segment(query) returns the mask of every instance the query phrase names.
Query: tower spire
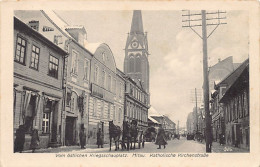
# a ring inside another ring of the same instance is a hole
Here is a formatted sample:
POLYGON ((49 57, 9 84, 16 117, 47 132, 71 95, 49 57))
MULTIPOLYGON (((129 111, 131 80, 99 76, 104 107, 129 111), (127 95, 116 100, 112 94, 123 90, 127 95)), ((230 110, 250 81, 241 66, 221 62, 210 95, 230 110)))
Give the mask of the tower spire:
POLYGON ((141 10, 134 10, 132 20, 131 29, 130 33, 132 34, 136 33, 137 34, 142 34, 144 33, 143 29, 143 25, 142 18, 141 10))

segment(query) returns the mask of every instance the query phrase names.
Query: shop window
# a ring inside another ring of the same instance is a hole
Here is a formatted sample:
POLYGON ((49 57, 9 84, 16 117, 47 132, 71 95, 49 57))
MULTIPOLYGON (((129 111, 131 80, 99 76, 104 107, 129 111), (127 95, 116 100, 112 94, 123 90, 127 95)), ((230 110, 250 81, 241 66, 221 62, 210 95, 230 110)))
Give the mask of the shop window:
POLYGON ((27 43, 26 40, 25 40, 18 36, 17 39, 16 50, 15 61, 22 64, 25 64, 26 48, 27 43))
POLYGON ((55 78, 58 78, 58 70, 59 60, 55 57, 51 55, 50 54, 49 69, 49 75, 55 78))
POLYGON ((32 49, 31 62, 30 67, 34 69, 38 70, 39 60, 40 49, 37 47, 33 45, 32 49))
POLYGON ((110 108, 111 106, 109 102, 108 105, 108 116, 107 114, 108 118, 109 120, 110 118, 110 108))

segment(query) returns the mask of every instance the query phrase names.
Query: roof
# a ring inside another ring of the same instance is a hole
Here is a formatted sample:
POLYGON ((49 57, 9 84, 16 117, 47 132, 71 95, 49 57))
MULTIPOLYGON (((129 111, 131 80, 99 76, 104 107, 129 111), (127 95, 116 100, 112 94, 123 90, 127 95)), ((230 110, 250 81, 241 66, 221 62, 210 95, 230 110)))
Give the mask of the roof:
POLYGON ((228 85, 228 89, 227 90, 223 96, 219 101, 222 103, 226 101, 229 97, 234 97, 234 95, 238 93, 240 91, 246 86, 249 88, 249 60, 247 59, 241 66, 237 68, 236 73, 233 73, 233 75, 229 77, 232 77, 233 79, 233 81, 231 85, 228 85))
POLYGON ((160 123, 150 116, 148 116, 148 119, 152 121, 152 122, 158 124, 162 124, 160 123))
POLYGON ((160 117, 164 116, 160 114, 154 107, 150 107, 148 111, 148 115, 151 116, 162 116, 160 117))
POLYGON ((84 40, 84 46, 90 53, 94 55, 94 53, 95 53, 97 49, 102 43, 90 43, 86 40, 84 40))
POLYGON ((169 123, 171 124, 175 124, 168 116, 164 116, 165 120, 169 123))
POLYGON ((84 26, 80 25, 73 25, 71 26, 70 24, 69 26, 65 26, 66 31, 67 30, 74 29, 80 29, 84 31, 86 34, 86 30, 84 26))
POLYGON ((134 33, 143 33, 143 26, 142 17, 141 10, 134 10, 133 13, 131 28, 131 31, 129 32, 134 33))
POLYGON ((69 23, 67 23, 53 11, 51 10, 41 10, 42 13, 55 25, 68 37, 72 39, 75 39, 66 31, 65 27, 70 25, 67 24, 69 23))
POLYGON ((68 53, 64 50, 55 44, 47 38, 37 31, 36 31, 30 27, 26 24, 24 23, 16 17, 14 15, 14 27, 17 28, 21 29, 21 30, 29 32, 30 34, 37 38, 38 38, 44 42, 50 47, 59 52, 63 54, 61 55, 68 55, 68 53))
POLYGON ((227 90, 230 87, 241 74, 246 67, 249 63, 249 59, 246 60, 234 71, 225 78, 219 83, 216 86, 217 89, 220 85, 224 84, 227 85, 227 90))

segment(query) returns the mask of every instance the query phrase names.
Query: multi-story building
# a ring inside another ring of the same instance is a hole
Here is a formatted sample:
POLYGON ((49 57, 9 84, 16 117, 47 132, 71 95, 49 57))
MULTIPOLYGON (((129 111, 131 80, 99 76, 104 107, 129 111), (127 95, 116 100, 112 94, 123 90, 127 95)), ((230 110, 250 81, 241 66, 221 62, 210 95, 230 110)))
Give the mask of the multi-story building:
POLYGON ((75 145, 79 143, 79 134, 80 128, 85 127, 87 133, 88 117, 88 100, 90 93, 90 63, 92 58, 92 54, 84 46, 84 41, 86 41, 86 32, 83 26, 70 26, 63 20, 53 11, 17 11, 14 13, 33 29, 37 31, 57 45, 59 47, 67 51, 69 54, 65 60, 64 65, 64 80, 63 82, 66 89, 64 89, 64 100, 62 112, 62 124, 60 128, 62 138, 60 142, 64 145, 75 145))
POLYGON ((39 147, 44 148, 48 147, 51 144, 60 144, 62 139, 61 128, 63 121, 61 118, 63 108, 64 68, 65 57, 67 56, 67 52, 62 49, 38 32, 15 17, 14 18, 14 114, 14 133, 19 126, 20 125, 24 125, 26 129, 25 141, 24 148, 25 150, 30 148, 31 134, 32 129, 38 129, 39 133, 40 143, 39 147))
POLYGON ((247 149, 251 148, 250 147, 250 130, 249 109, 249 59, 245 60, 235 71, 228 76, 222 81, 220 82, 218 86, 225 86, 225 92, 219 100, 219 103, 223 103, 224 112, 225 130, 225 136, 226 144, 247 149))
POLYGON ((138 125, 141 129, 148 126, 148 107, 149 109, 147 98, 148 100, 148 94, 135 82, 129 77, 127 76, 125 76, 126 87, 125 92, 125 105, 124 120, 127 121, 131 122, 133 120, 137 120, 138 124, 138 125))
POLYGON ((128 35, 125 48, 124 72, 130 78, 126 78, 127 86, 126 91, 126 105, 125 120, 129 120, 129 118, 133 119, 137 119, 140 126, 147 126, 148 114, 148 109, 150 106, 149 75, 148 46, 147 33, 144 33, 143 27, 142 16, 141 11, 135 10, 133 14, 130 33, 128 35))
POLYGON ((218 103, 220 97, 219 97, 225 90, 221 86, 221 89, 217 91, 215 90, 215 86, 222 80, 225 78, 237 68, 239 64, 237 63, 233 63, 233 57, 231 56, 227 58, 221 61, 220 61, 213 66, 209 68, 209 80, 210 100, 210 104, 211 102, 210 108, 210 112, 212 119, 212 130, 213 140, 218 141, 219 141, 219 137, 225 129, 224 125, 223 110, 222 106, 218 103), (221 94, 219 94, 217 93, 221 91, 221 94))
POLYGON ((90 76, 91 90, 91 94, 89 100, 89 128, 88 132, 89 144, 95 144, 97 140, 97 133, 100 127, 103 134, 105 143, 108 143, 109 139, 109 129, 108 121, 113 120, 114 124, 119 126, 122 128, 124 109, 123 105, 124 101, 124 94, 125 82, 116 66, 113 54, 108 45, 104 43, 85 43, 85 47, 94 55, 91 61, 91 72, 90 76))

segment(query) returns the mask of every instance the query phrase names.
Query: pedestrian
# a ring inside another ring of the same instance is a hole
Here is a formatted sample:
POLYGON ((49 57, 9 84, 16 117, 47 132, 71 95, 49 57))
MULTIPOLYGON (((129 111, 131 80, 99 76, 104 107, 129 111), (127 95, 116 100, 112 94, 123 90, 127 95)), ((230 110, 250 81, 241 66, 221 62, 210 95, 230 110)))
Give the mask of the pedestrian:
POLYGON ((100 127, 97 133, 97 141, 98 149, 99 147, 103 148, 103 135, 100 127))
POLYGON ((158 130, 158 132, 155 144, 160 146, 159 147, 159 148, 156 149, 161 149, 161 145, 165 146, 164 147, 165 150, 167 144, 166 137, 164 129, 160 126, 158 130))
POLYGON ((38 132, 38 128, 36 127, 32 130, 31 137, 31 143, 30 148, 32 149, 32 153, 34 153, 36 148, 39 146, 39 141, 40 143, 38 132))
POLYGON ((85 149, 86 139, 85 129, 84 126, 82 126, 79 134, 80 140, 81 149, 85 149))
POLYGON ((18 152, 22 153, 24 145, 25 139, 25 129, 24 125, 20 125, 18 129, 16 131, 16 135, 15 133, 16 138, 14 144, 14 152, 18 152))

